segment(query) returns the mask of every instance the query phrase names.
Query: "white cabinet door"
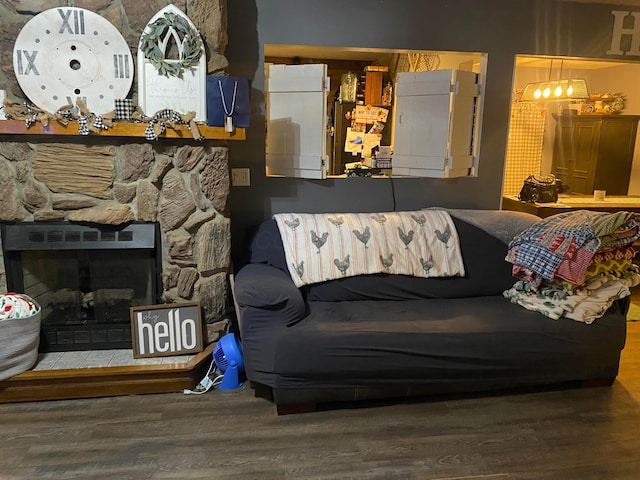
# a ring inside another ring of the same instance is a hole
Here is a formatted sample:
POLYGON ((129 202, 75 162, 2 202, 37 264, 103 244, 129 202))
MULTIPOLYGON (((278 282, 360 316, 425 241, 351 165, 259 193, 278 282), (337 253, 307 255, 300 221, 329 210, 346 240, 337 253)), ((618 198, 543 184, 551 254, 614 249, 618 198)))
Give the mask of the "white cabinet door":
POLYGON ((392 166, 393 175, 445 178, 476 175, 476 157, 474 141, 474 128, 478 104, 478 74, 469 71, 455 70, 438 70, 436 71, 399 73, 396 85, 394 152, 392 166))
POLYGON ((269 65, 267 69, 266 88, 266 155, 267 175, 320 179, 326 178, 328 160, 326 131, 327 127, 327 93, 329 89, 329 80, 327 76, 327 66, 322 64, 309 64, 307 65, 269 65))

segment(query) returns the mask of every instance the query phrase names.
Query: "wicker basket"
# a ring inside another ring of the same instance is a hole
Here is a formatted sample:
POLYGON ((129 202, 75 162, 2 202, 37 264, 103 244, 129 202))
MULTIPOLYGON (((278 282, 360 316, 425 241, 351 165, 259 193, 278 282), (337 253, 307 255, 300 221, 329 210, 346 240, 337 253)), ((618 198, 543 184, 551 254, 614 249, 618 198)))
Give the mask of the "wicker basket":
POLYGON ((22 318, 8 319, 0 321, 0 381, 4 380, 18 374, 31 369, 35 364, 37 359, 40 335, 41 321, 41 310, 39 309, 37 313, 31 316, 22 318))

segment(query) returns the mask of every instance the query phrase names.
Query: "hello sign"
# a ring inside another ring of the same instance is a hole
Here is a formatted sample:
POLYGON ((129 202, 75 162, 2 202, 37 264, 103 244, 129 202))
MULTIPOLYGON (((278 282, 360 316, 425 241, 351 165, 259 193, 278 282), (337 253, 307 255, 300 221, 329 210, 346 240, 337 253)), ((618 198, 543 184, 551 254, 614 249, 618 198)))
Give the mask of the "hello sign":
POLYGON ((130 308, 133 354, 134 358, 177 355, 201 352, 203 348, 203 332, 200 306, 198 302, 191 303, 169 304, 130 308))

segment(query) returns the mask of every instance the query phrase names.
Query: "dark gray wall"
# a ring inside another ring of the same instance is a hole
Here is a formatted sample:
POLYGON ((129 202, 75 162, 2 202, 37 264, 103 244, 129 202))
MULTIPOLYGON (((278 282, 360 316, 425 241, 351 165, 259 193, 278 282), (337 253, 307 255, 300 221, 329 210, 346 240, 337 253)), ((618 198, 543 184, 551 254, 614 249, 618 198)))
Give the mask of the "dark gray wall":
POLYGON ((245 142, 231 142, 230 167, 250 167, 252 187, 233 187, 229 201, 232 225, 233 256, 237 265, 243 262, 242 254, 253 226, 277 212, 366 212, 415 209, 431 206, 483 209, 500 208, 502 180, 506 146, 515 54, 540 54, 598 58, 607 57, 613 21, 611 8, 629 11, 629 7, 545 0, 229 0, 228 5, 228 25, 229 43, 225 53, 230 63, 229 73, 252 78, 252 123, 245 142), (264 43, 364 47, 402 49, 488 52, 488 65, 478 177, 455 179, 368 179, 362 178, 311 180, 265 177, 263 47, 264 43))

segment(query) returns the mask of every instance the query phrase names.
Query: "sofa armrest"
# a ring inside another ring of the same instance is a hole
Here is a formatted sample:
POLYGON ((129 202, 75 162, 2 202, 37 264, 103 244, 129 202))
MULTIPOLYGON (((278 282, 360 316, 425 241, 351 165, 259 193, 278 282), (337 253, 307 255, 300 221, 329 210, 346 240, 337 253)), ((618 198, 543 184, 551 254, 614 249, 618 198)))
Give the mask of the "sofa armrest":
POLYGON ((295 285, 288 274, 276 268, 263 264, 247 264, 235 275, 234 290, 235 299, 240 310, 241 320, 244 320, 244 313, 254 317, 257 311, 261 312, 260 317, 280 318, 288 325, 292 325, 306 316, 306 304, 300 291, 295 285))

